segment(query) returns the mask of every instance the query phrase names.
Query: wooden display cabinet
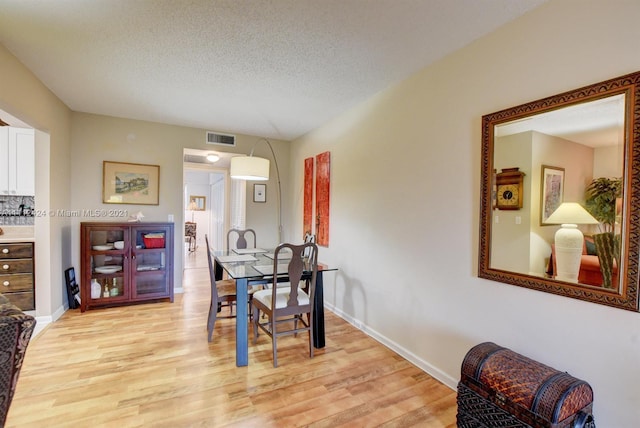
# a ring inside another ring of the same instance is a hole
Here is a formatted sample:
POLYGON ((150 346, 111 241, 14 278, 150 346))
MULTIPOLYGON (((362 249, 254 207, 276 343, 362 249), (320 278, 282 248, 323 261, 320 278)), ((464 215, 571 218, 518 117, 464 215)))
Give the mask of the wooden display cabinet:
POLYGON ((173 278, 174 223, 137 223, 81 222, 81 311, 100 307, 115 306, 158 300, 174 301, 173 278), (96 282, 100 286, 97 294, 96 282))

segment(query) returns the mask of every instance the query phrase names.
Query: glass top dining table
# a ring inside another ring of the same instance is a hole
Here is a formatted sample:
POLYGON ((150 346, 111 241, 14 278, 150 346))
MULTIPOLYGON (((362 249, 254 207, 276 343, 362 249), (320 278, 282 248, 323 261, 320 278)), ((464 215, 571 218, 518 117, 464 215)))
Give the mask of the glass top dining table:
MULTIPOLYGON (((273 250, 267 250, 259 249, 251 249, 224 251, 212 251, 215 261, 215 280, 221 280, 224 272, 236 282, 236 366, 248 366, 248 286, 270 283, 273 277, 273 250)), ((323 272, 336 271, 338 269, 319 262, 314 298, 313 333, 314 348, 323 348, 325 344, 324 309, 323 296, 323 272)), ((281 263, 289 262, 285 259, 281 263)), ((278 265, 278 271, 282 270, 278 265)))

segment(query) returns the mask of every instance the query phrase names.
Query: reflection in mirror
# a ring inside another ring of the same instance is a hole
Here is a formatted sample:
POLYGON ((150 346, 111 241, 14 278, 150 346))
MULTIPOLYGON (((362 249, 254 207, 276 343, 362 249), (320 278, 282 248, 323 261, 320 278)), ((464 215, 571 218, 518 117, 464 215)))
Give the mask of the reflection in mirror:
POLYGON ((483 170, 479 276, 490 279, 637 311, 638 248, 636 223, 629 220, 640 214, 633 184, 637 178, 632 165, 639 163, 636 153, 640 148, 636 117, 640 109, 635 90, 640 73, 627 76, 498 112, 483 117, 483 170), (585 214, 562 215, 569 206, 585 214), (569 233, 569 242, 561 237, 569 233))
MULTIPOLYGON (((554 278, 558 275, 558 256, 554 237, 560 226, 546 221, 562 202, 576 202, 584 207, 589 183, 598 178, 619 179, 623 175, 624 145, 624 117, 625 95, 621 94, 551 111, 496 125, 494 129, 494 166, 497 171, 517 166, 524 174, 522 198, 523 208, 518 210, 497 208, 493 210, 491 258, 491 267, 535 276, 554 278), (557 170, 563 174, 552 174, 557 170)), ((585 238, 580 243, 577 258, 580 262, 576 281, 586 285, 603 286, 600 258, 595 250, 594 236, 609 232, 604 222, 596 225, 578 225, 585 238)), ((501 199, 504 192, 498 186, 496 198, 501 199)), ((610 209, 615 210, 615 200, 602 202, 611 204, 610 209)), ((607 286, 614 287, 610 277, 607 286)))

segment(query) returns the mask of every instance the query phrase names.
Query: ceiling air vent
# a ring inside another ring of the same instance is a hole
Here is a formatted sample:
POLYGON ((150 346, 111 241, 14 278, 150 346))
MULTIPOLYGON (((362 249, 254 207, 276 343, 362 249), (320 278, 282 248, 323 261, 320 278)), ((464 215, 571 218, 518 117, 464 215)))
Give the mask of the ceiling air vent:
POLYGON ((190 154, 185 154, 183 158, 184 162, 195 163, 206 164, 211 163, 207 161, 205 156, 194 155, 190 154))
POLYGON ((206 138, 206 143, 209 144, 229 146, 235 146, 235 135, 224 134, 207 131, 206 138))

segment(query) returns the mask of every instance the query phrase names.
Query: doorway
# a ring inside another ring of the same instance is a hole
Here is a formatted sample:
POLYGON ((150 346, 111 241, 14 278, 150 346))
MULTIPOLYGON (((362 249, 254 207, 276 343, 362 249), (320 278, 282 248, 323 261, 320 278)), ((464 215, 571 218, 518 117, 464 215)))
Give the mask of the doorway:
POLYGON ((196 267, 207 267, 205 235, 207 235, 212 249, 224 249, 223 235, 225 230, 226 216, 226 172, 211 171, 186 167, 184 177, 184 201, 185 241, 184 245, 185 263, 185 268, 196 267))
POLYGON ((214 152, 191 149, 184 149, 183 170, 184 246, 184 268, 207 268, 205 235, 207 235, 212 249, 223 249, 225 244, 225 232, 228 228, 229 208, 229 182, 228 167, 231 154, 216 154, 220 158, 215 162, 208 161, 206 157, 214 152))

